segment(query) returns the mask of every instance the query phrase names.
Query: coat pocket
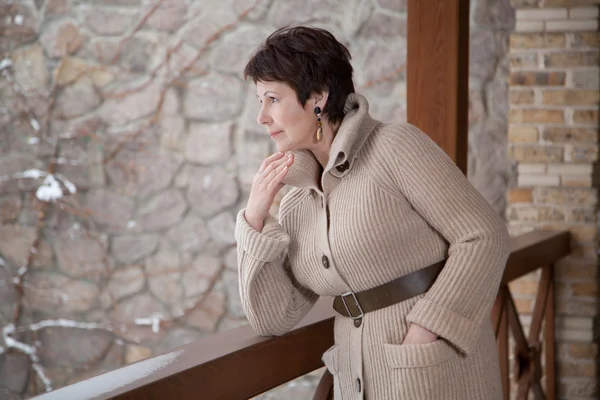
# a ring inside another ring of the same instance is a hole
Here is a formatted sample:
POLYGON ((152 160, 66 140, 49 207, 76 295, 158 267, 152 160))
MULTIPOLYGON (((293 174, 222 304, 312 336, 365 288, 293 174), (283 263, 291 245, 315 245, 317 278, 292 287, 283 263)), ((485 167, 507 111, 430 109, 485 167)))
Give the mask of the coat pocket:
POLYGON ((425 399, 430 400, 465 399, 460 388, 455 388, 457 380, 457 369, 460 358, 457 351, 449 343, 441 338, 434 342, 426 344, 408 344, 402 345, 384 344, 384 358, 389 369, 391 388, 396 398, 415 400, 425 399), (460 393, 460 396, 449 395, 449 388, 453 388, 451 393, 460 393))
POLYGON ((452 357, 457 356, 456 350, 448 343, 442 339, 438 339, 437 341, 425 344, 404 344, 400 345, 390 344, 384 344, 384 352, 386 361, 391 368, 414 368, 435 366, 449 361, 452 357))

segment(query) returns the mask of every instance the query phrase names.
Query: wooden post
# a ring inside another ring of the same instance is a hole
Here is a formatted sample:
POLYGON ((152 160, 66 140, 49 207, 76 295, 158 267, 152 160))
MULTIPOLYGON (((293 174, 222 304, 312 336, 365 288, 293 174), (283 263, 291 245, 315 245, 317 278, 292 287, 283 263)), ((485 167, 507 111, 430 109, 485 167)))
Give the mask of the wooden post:
POLYGON ((468 96, 469 11, 469 0, 408 0, 407 97, 407 121, 424 131, 451 157, 463 172, 467 174, 468 96))
POLYGON ((548 267, 549 277, 549 284, 547 301, 544 320, 545 324, 544 333, 545 374, 546 378, 546 391, 548 400, 555 400, 557 396, 556 389, 556 379, 555 348, 556 344, 555 337, 555 293, 554 270, 554 263, 548 267))

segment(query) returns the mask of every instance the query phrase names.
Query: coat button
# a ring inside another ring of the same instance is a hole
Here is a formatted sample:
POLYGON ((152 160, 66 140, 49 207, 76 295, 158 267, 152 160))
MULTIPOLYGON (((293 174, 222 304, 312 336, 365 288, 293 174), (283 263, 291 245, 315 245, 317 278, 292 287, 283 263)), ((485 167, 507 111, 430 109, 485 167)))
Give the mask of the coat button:
POLYGON ((358 379, 357 377, 356 382, 357 391, 360 393, 362 389, 361 381, 359 377, 358 379))
POLYGON ((344 163, 336 167, 337 171, 341 172, 342 173, 348 169, 349 167, 349 163, 350 162, 346 161, 344 163))
POLYGON ((328 269, 329 267, 329 261, 327 257, 328 256, 323 255, 322 257, 322 261, 324 268, 328 269))
POLYGON ((362 322, 362 318, 358 318, 360 319, 355 319, 354 322, 354 326, 358 328, 359 327, 361 326, 362 322))

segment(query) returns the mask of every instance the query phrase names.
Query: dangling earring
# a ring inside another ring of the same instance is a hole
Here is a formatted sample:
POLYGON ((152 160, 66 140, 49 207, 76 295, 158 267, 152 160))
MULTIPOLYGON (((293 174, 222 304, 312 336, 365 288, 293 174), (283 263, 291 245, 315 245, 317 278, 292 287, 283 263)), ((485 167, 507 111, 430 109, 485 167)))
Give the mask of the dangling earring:
POLYGON ((321 112, 321 108, 317 106, 317 107, 314 108, 314 111, 317 116, 317 124, 316 141, 319 142, 322 140, 322 131, 321 112))

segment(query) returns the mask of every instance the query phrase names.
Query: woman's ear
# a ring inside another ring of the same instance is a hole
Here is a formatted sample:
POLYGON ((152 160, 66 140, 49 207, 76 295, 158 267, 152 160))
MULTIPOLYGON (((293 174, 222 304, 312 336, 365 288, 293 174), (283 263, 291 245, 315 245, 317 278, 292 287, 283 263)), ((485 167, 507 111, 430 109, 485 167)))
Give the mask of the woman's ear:
POLYGON ((323 91, 323 92, 316 93, 311 97, 313 97, 314 107, 319 107, 322 109, 324 109, 327 102, 328 97, 328 93, 327 91, 323 91))

